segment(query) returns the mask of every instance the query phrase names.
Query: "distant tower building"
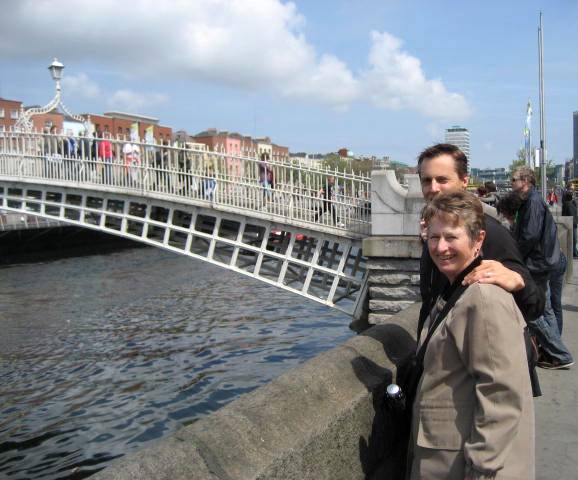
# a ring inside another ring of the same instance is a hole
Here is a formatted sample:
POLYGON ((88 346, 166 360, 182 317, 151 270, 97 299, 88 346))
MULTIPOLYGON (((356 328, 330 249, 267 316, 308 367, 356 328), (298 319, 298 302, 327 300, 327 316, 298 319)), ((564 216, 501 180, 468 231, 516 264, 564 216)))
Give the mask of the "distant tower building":
MULTIPOLYGON (((445 130, 445 142, 456 146, 461 149, 466 156, 468 160, 468 173, 471 165, 470 156, 470 135, 468 129, 458 126, 453 126, 445 130)), ((576 121, 576 115, 575 117, 575 123, 576 121)))

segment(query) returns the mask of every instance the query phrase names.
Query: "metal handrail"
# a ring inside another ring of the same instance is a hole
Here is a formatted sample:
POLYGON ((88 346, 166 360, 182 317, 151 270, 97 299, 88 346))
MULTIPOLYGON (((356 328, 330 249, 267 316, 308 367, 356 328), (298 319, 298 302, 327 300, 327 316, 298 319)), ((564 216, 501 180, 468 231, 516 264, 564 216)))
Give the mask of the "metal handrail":
POLYGON ((367 235, 370 231, 370 176, 314 167, 279 158, 263 161, 253 157, 183 147, 136 142, 123 138, 100 138, 17 131, 0 131, 0 176, 12 179, 34 179, 80 187, 105 187, 128 193, 155 194, 195 201, 214 206, 232 207, 240 211, 265 213, 313 228, 318 225, 349 233, 367 235))

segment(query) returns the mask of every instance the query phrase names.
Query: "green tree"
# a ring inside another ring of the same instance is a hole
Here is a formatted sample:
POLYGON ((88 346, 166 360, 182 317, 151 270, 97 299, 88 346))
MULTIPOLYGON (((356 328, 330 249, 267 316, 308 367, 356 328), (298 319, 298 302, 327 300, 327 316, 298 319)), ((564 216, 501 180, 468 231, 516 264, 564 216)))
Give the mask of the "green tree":
POLYGON ((349 160, 342 158, 336 153, 330 153, 326 154, 323 160, 322 165, 327 168, 331 170, 335 170, 343 172, 344 171, 351 171, 352 169, 349 160))

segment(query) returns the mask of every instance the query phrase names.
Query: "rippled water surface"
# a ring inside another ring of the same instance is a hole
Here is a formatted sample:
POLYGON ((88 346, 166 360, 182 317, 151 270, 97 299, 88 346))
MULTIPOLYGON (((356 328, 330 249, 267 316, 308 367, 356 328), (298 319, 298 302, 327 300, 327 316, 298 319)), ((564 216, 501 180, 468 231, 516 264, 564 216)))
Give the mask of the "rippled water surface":
POLYGON ((348 330, 349 319, 338 312, 238 274, 166 252, 147 248, 0 269, 0 478, 29 479, 83 478, 105 467, 111 461, 192 422, 320 352, 342 342, 353 334, 348 330))

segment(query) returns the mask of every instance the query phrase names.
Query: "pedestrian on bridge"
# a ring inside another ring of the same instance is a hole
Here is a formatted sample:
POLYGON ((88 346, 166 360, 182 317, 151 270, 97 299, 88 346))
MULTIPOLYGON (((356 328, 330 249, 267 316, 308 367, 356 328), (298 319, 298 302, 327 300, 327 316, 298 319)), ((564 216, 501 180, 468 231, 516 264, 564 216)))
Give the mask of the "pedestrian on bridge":
POLYGON ((333 225, 337 225, 337 216, 336 209, 334 203, 335 178, 333 176, 329 176, 326 180, 326 185, 319 190, 319 195, 322 200, 321 206, 318 207, 314 217, 314 222, 317 222, 320 218, 325 212, 330 211, 332 220, 333 220, 333 225))
POLYGON ((108 134, 104 134, 103 132, 98 132, 99 141, 97 146, 98 150, 98 155, 99 163, 104 164, 103 175, 103 179, 105 184, 112 184, 112 172, 113 152, 112 145, 108 138, 108 134))
POLYGON ((273 170, 272 165, 269 164, 269 156, 267 152, 263 152, 260 159, 258 167, 259 167, 259 181, 261 188, 263 192, 263 205, 265 208, 268 202, 272 201, 272 197, 275 179, 273 170))

